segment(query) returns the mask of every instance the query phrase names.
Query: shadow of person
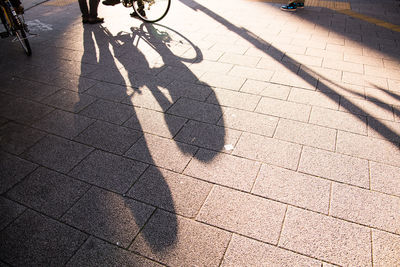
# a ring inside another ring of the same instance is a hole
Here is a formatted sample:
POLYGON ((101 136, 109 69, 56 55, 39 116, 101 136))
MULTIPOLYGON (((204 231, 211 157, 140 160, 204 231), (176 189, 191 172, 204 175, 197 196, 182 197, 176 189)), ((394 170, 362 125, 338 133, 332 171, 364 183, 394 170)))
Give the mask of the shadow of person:
MULTIPOLYGON (((140 160, 151 166, 135 181, 125 193, 127 199, 133 198, 156 207, 162 211, 169 211, 168 215, 164 219, 160 219, 157 212, 150 218, 144 218, 141 211, 133 208, 131 212, 138 226, 146 225, 135 239, 143 239, 154 253, 165 253, 174 247, 178 239, 178 223, 177 214, 192 217, 196 214, 187 215, 181 206, 187 204, 182 197, 174 198, 169 185, 166 180, 167 169, 175 170, 157 162, 161 158, 171 158, 170 151, 157 148, 147 140, 147 132, 145 122, 138 115, 143 108, 152 112, 156 111, 164 117, 164 122, 169 133, 168 140, 175 144, 179 151, 188 158, 193 157, 197 160, 208 162, 214 159, 218 151, 223 151, 225 132, 222 114, 222 110, 211 87, 205 84, 196 84, 199 78, 186 66, 202 60, 200 50, 185 38, 179 35, 184 40, 196 51, 196 56, 187 63, 170 50, 182 44, 170 38, 166 32, 159 32, 152 26, 143 24, 139 29, 133 29, 132 33, 125 34, 121 32, 115 36, 102 26, 90 25, 84 28, 84 53, 82 57, 81 71, 82 75, 80 86, 81 93, 86 92, 85 76, 95 80, 99 83, 113 84, 107 90, 124 90, 125 100, 115 100, 116 103, 121 102, 130 106, 132 111, 130 117, 127 121, 134 122, 134 129, 140 132, 142 136, 124 155, 130 158, 137 159, 131 154, 140 154, 140 160), (144 40, 147 45, 143 50, 134 45, 134 41, 139 39, 144 40), (199 147, 209 148, 211 153, 204 153, 200 156, 195 155, 199 147), (174 118, 178 118, 184 122, 177 126, 174 118), (174 199, 180 202, 175 204, 174 199)), ((111 219, 108 228, 114 227, 111 219)), ((111 210, 108 215, 112 216, 111 210)))

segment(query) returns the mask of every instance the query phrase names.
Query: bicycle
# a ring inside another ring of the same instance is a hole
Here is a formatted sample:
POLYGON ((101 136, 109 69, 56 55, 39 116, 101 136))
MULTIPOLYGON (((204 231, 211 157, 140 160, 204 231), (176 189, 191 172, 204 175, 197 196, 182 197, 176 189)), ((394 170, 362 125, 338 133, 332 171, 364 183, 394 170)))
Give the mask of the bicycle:
POLYGON ((29 32, 27 25, 25 23, 23 15, 17 15, 9 0, 0 0, 0 10, 1 8, 0 17, 2 22, 4 26, 6 31, 0 34, 0 38, 5 38, 9 36, 16 36, 11 42, 19 41, 25 52, 29 56, 31 56, 32 52, 26 33, 29 32))
POLYGON ((160 20, 165 17, 169 9, 171 4, 171 0, 121 0, 122 4, 126 7, 133 7, 135 12, 143 21, 152 23, 160 20))

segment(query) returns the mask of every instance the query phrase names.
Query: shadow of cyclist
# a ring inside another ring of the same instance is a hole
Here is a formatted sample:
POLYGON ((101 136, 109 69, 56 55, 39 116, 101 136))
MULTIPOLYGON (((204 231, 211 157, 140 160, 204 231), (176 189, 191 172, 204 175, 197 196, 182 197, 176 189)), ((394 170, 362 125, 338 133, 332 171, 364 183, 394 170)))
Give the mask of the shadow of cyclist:
MULTIPOLYGON (((142 176, 125 192, 127 196, 148 203, 170 213, 156 212, 132 243, 133 247, 138 239, 144 240, 154 252, 167 251, 175 246, 178 239, 178 226, 176 213, 189 217, 194 217, 199 210, 194 211, 192 207, 190 213, 185 207, 185 197, 179 196, 174 197, 164 175, 171 174, 165 168, 180 174, 186 165, 179 167, 174 165, 178 161, 193 159, 208 163, 224 148, 225 132, 221 109, 211 87, 205 84, 196 84, 198 78, 188 67, 189 63, 202 61, 201 51, 186 39, 185 39, 196 51, 196 57, 187 62, 170 51, 180 45, 169 38, 167 33, 157 32, 153 26, 143 24, 139 29, 132 29, 133 33, 112 35, 106 28, 100 26, 84 27, 84 54, 82 58, 82 75, 100 82, 110 84, 108 95, 114 97, 114 101, 130 105, 131 111, 129 119, 125 120, 124 126, 133 128, 144 135, 126 152, 125 156, 151 165, 142 176), (144 110, 159 114, 163 117, 166 131, 162 131, 163 123, 150 125, 155 121, 141 117, 144 110), (167 140, 169 144, 166 149, 159 149, 157 142, 151 142, 152 138, 167 140), (133 44, 138 37, 145 42, 143 48, 133 44), (198 147, 208 148, 210 153, 197 153, 198 147), (169 150, 171 143, 178 148, 178 152, 169 150), (156 131, 156 135, 145 134, 156 131), (92 64, 97 64, 95 71, 92 64), (126 94, 123 100, 121 93, 126 94)), ((141 210, 132 208, 131 212, 138 226, 142 227, 145 223, 141 210)), ((114 227, 113 223, 109 223, 108 228, 114 227)), ((84 78, 82 77, 82 88, 84 88, 84 78)))

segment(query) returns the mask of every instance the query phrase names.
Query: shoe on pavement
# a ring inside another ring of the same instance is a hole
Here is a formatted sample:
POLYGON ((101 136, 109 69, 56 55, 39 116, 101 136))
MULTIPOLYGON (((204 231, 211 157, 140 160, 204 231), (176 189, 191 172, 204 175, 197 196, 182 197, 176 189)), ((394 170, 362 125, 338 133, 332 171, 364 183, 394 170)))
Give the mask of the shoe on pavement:
POLYGON ((284 11, 287 11, 292 12, 296 11, 297 7, 297 4, 295 3, 289 3, 291 4, 281 6, 281 8, 280 9, 284 11))
POLYGON ((102 23, 104 22, 104 18, 98 17, 94 18, 89 18, 88 21, 89 24, 93 24, 102 23))
POLYGON ((297 8, 304 8, 304 3, 296 3, 297 8))
POLYGON ((120 0, 105 0, 103 1, 102 2, 103 5, 113 6, 120 3, 120 0))

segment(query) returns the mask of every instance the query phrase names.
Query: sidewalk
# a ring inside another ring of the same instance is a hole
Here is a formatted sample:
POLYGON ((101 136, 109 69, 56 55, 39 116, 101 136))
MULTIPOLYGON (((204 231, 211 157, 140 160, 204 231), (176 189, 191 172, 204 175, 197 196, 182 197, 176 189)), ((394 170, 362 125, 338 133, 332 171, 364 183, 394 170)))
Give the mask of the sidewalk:
POLYGON ((77 1, 51 0, 27 10, 25 18, 36 36, 30 39, 33 55, 27 58, 20 47, 9 38, 0 41, 0 266, 332 266, 400 266, 400 1, 308 1, 305 8, 292 13, 280 11, 281 0, 262 1, 238 0, 174 0, 169 13, 159 24, 145 24, 129 16, 131 10, 121 6, 107 7, 100 5, 98 14, 106 19, 103 25, 82 25, 77 1))

